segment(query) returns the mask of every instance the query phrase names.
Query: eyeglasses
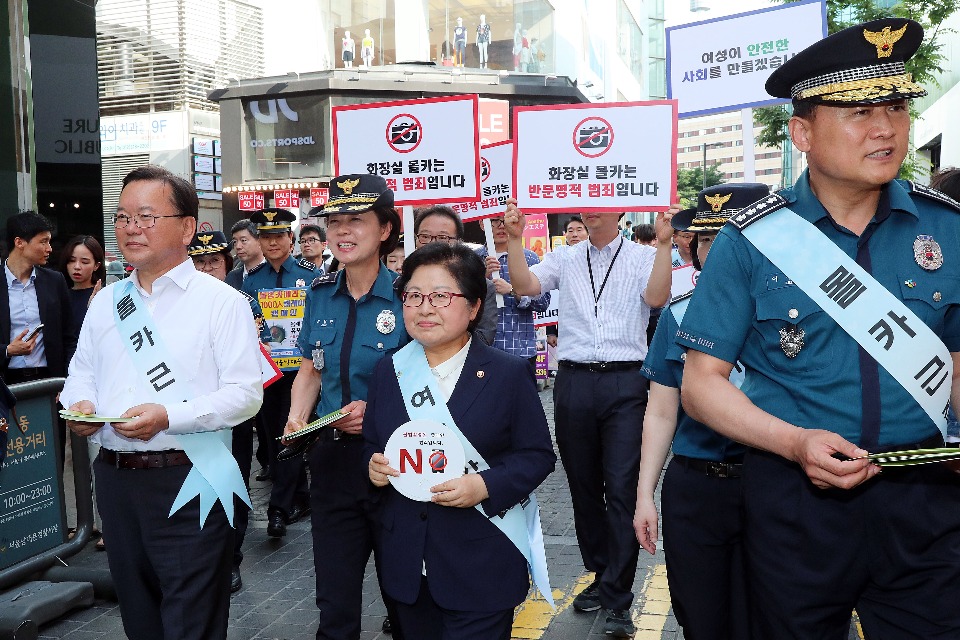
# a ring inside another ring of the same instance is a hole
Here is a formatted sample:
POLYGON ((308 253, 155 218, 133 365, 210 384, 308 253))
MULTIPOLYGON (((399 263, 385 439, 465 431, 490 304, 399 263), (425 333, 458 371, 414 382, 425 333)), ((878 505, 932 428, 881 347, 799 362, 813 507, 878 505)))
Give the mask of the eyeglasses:
POLYGON ((444 234, 438 235, 432 235, 421 233, 416 235, 417 240, 422 244, 428 244, 432 242, 438 242, 449 243, 458 240, 458 237, 450 236, 444 234))
POLYGON ((113 219, 115 228, 122 229, 127 227, 132 219, 138 228, 143 229, 149 229, 154 227, 158 218, 178 218, 185 217, 185 214, 165 215, 139 214, 132 216, 124 214, 116 214, 113 219))
POLYGON ((300 242, 302 245, 307 244, 311 244, 323 242, 318 238, 309 237, 307 238, 302 238, 301 237, 300 242))
POLYGON ((194 258, 194 264, 201 270, 214 270, 225 264, 225 257, 218 255, 217 256, 199 257, 194 258))
POLYGON ((492 227, 504 227, 505 225, 505 220, 502 218, 492 218, 490 219, 492 227))
POLYGON ((429 299, 431 307, 440 308, 448 307, 452 302, 455 297, 467 298, 462 294, 451 292, 440 292, 438 291, 427 294, 423 294, 419 292, 405 292, 401 293, 401 298, 403 306, 408 307, 420 307, 423 303, 425 299, 429 299))

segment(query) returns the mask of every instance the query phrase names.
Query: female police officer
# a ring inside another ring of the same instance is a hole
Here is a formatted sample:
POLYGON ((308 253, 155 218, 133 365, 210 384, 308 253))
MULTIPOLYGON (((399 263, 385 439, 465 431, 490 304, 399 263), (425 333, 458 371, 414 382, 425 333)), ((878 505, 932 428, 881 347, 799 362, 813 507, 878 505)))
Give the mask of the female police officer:
POLYGON ((339 409, 348 414, 323 431, 310 453, 312 526, 317 591, 316 601, 321 613, 317 638, 359 639, 364 569, 374 545, 375 523, 369 498, 371 488, 364 474, 362 425, 370 376, 377 361, 409 342, 402 320, 402 303, 393 289, 394 275, 380 261, 397 246, 401 223, 393 204, 393 194, 382 177, 367 175, 344 175, 330 181, 330 197, 322 212, 327 218, 328 245, 344 269, 316 279, 308 292, 303 326, 297 343, 304 357, 293 386, 286 434, 302 428, 314 410, 320 417, 339 409))
MULTIPOLYGON (((655 554, 658 531, 654 492, 672 442, 674 455, 664 477, 661 501, 664 529, 670 532, 664 541, 670 595, 676 617, 689 640, 734 640, 747 637, 746 589, 741 541, 742 525, 740 490, 740 469, 745 448, 688 417, 680 405, 680 388, 683 371, 684 350, 674 342, 682 314, 693 291, 674 299, 661 317, 641 373, 652 382, 645 417, 634 528, 642 548, 655 554)), ((676 230, 693 232, 694 266, 700 270, 714 238, 729 216, 769 194, 765 184, 717 185, 698 193, 698 207, 680 212, 671 221, 676 230)))

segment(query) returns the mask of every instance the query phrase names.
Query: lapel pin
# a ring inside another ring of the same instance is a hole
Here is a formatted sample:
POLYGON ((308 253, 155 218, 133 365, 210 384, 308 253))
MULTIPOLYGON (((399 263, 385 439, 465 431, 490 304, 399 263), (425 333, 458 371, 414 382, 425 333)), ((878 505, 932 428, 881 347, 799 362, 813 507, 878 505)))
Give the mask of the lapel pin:
POLYGON ((935 292, 934 292, 932 297, 934 302, 939 302, 942 300, 942 296, 941 292, 937 291, 935 292))
POLYGON ((481 379, 484 377, 485 373, 484 371, 480 370, 476 372, 476 376, 481 379))
POLYGON ((909 288, 915 288, 916 284, 915 280, 911 279, 909 279, 904 282, 904 285, 908 287, 909 288))

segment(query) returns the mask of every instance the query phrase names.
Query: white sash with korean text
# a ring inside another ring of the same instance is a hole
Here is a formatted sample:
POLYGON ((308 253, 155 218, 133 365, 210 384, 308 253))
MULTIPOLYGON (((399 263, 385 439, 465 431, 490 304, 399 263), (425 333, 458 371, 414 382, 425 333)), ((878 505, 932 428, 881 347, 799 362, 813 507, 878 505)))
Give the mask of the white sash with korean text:
MULTIPOLYGON (((422 345, 413 340, 394 354, 394 368, 410 420, 422 419, 431 420, 444 424, 461 442, 467 462, 466 473, 485 471, 491 467, 457 426, 448 408, 441 391, 430 370, 422 345)), ((545 599, 554 607, 547 568, 538 504, 535 495, 532 491, 527 499, 500 514, 488 517, 479 504, 475 508, 501 530, 523 555, 526 560, 535 584, 545 599)))
MULTIPOLYGON (((165 347, 145 303, 132 281, 129 279, 114 286, 114 317, 117 329, 144 387, 155 393, 159 403, 170 405, 186 401, 194 396, 186 382, 189 378, 178 366, 165 347)), ((202 528, 213 506, 220 501, 232 527, 234 519, 234 493, 252 508, 242 475, 230 448, 232 429, 177 434, 175 438, 193 465, 170 509, 170 517, 195 497, 200 497, 200 527, 202 528)))
POLYGON ((946 413, 952 385, 952 360, 950 352, 937 335, 900 300, 877 281, 812 224, 788 208, 783 207, 740 229, 742 234, 821 308, 892 376, 897 380, 945 435, 946 431, 946 413))

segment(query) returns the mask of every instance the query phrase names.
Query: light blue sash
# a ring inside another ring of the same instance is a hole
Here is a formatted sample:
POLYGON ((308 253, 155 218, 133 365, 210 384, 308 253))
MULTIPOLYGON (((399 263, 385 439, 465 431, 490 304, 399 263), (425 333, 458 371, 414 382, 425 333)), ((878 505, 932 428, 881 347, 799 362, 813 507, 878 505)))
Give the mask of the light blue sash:
MULTIPOLYGON (((430 371, 422 345, 413 340, 394 354, 394 368, 408 414, 411 419, 425 419, 445 424, 462 444, 467 462, 466 473, 483 471, 490 468, 488 464, 456 425, 438 385, 430 371)), ((538 505, 535 494, 531 493, 527 499, 503 513, 487 518, 500 529, 524 556, 535 584, 547 601, 554 606, 547 568, 538 505)), ((485 517, 487 517, 479 503, 475 508, 485 517)))
MULTIPOLYGON (((114 286, 114 318, 121 337, 139 375, 141 384, 155 392, 161 404, 176 404, 194 396, 185 383, 189 378, 178 370, 175 360, 169 356, 146 305, 132 281, 129 279, 114 286)), ((185 452, 193 466, 183 484, 169 512, 170 517, 196 496, 200 497, 200 528, 202 528, 211 510, 219 498, 232 527, 234 519, 234 493, 252 508, 242 475, 229 447, 232 429, 175 435, 177 442, 185 452)))
MULTIPOLYGON (((691 296, 687 296, 675 302, 670 303, 669 308, 675 319, 678 327, 681 325, 691 296)), ((729 380, 738 390, 742 385, 745 379, 745 368, 738 360, 732 368, 729 376, 729 380)))
POLYGON ((900 300, 879 283, 813 225, 788 208, 782 207, 742 229, 743 235, 822 309, 902 385, 937 426, 942 434, 946 433, 946 412, 950 397, 953 365, 950 352, 937 335, 900 300))

